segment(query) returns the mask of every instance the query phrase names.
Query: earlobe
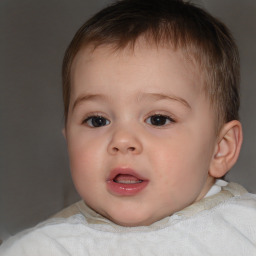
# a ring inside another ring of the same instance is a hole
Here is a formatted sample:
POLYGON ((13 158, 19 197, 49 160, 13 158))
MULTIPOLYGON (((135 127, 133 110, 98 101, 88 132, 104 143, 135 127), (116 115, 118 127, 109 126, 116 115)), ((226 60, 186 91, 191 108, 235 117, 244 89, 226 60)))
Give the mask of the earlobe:
POLYGON ((215 178, 219 178, 225 175, 232 167, 236 162, 238 158, 240 151, 242 143, 243 138, 242 131, 242 127, 240 121, 234 120, 225 124, 222 128, 219 134, 217 142, 215 148, 215 150, 209 172, 210 175, 215 178))

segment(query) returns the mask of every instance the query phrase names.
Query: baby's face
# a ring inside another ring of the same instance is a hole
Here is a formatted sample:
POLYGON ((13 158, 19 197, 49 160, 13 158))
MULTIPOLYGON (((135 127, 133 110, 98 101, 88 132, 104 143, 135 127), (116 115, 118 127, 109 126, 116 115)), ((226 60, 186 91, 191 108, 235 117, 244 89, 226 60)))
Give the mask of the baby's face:
POLYGON ((99 47, 92 53, 87 49, 80 51, 74 61, 72 69, 72 87, 69 112, 66 129, 66 133, 72 177, 77 190, 85 202, 94 210, 118 224, 126 226, 148 225, 186 207, 195 201, 201 199, 207 192, 214 179, 208 175, 216 144, 215 125, 216 119, 207 99, 202 91, 202 86, 199 73, 194 68, 192 64, 179 53, 166 48, 143 47, 136 45, 134 51, 127 49, 115 52, 106 46, 99 47))

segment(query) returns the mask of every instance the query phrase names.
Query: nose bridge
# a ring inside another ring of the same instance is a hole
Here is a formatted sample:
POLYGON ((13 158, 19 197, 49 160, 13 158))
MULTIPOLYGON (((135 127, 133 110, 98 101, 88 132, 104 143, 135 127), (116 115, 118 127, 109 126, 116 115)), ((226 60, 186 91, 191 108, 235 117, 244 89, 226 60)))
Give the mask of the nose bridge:
POLYGON ((113 154, 120 153, 125 154, 129 153, 138 154, 142 151, 142 144, 138 133, 131 127, 125 127, 124 125, 123 125, 116 126, 111 135, 111 138, 109 143, 108 148, 109 153, 113 154))

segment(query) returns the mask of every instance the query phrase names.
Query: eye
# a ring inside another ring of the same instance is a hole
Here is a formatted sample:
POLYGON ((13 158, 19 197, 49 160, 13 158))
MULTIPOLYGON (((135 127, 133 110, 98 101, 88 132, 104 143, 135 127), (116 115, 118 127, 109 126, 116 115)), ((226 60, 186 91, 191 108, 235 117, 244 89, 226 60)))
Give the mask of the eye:
POLYGON ((154 126, 164 126, 170 123, 174 123, 175 122, 171 117, 164 115, 158 114, 150 116, 146 119, 146 123, 147 123, 154 126))
POLYGON ((109 123, 110 125, 110 121, 105 118, 101 116, 91 116, 87 118, 83 121, 83 123, 88 125, 90 127, 96 128, 108 125, 109 123))

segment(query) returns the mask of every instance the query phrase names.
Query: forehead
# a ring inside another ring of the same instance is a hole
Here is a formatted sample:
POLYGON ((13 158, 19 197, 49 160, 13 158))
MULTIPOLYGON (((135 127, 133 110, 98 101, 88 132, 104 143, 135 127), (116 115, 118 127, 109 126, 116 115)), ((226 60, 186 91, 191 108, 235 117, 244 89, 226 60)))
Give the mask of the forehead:
MULTIPOLYGON (((92 45, 84 47, 80 50, 74 59, 71 70, 71 91, 74 92, 74 85, 82 84, 77 80, 86 79, 87 83, 82 83, 88 87, 91 85, 90 81, 95 80, 101 80, 104 76, 104 79, 111 77, 117 79, 116 80, 124 78, 125 74, 127 82, 135 77, 143 82, 147 82, 149 86, 158 86, 159 79, 163 80, 168 77, 173 81, 177 78, 181 77, 195 83, 194 89, 201 91, 202 87, 202 78, 198 66, 192 58, 179 49, 175 50, 170 46, 158 46, 146 43, 141 40, 133 47, 128 46, 122 49, 117 49, 112 45, 103 45, 93 49, 92 45)), ((98 83, 104 83, 108 81, 98 81, 98 83)), ((118 86, 123 86, 120 82, 118 86)))
POLYGON ((105 99, 116 103, 121 102, 125 103, 136 102, 145 94, 159 94, 181 99, 189 105, 203 94, 201 92, 202 85, 199 74, 194 64, 180 51, 175 51, 166 47, 154 47, 141 43, 132 48, 128 48, 116 50, 110 46, 102 46, 95 49, 88 47, 83 48, 77 55, 73 63, 71 81, 72 86, 71 91, 71 108, 78 99, 87 95, 96 95, 100 94, 106 96, 105 99))

